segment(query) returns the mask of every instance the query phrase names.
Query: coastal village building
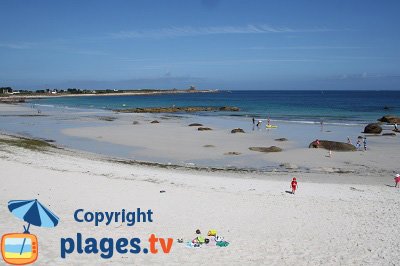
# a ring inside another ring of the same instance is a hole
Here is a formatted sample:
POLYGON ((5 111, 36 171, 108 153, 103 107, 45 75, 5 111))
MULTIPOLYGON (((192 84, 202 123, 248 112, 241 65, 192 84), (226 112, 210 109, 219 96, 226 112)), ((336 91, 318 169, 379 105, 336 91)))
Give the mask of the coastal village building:
POLYGON ((0 94, 12 94, 13 92, 12 88, 10 87, 1 87, 0 90, 0 94))

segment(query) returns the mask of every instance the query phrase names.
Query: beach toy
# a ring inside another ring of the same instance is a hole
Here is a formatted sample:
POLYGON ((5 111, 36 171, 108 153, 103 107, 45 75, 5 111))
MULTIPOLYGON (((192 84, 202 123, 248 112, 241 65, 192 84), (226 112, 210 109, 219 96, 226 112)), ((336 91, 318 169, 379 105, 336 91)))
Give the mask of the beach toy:
POLYGON ((208 236, 216 236, 217 235, 217 231, 213 229, 208 231, 208 236))
POLYGON ((198 243, 203 244, 205 243, 205 238, 201 236, 198 236, 196 239, 198 243))
POLYGON ((222 247, 227 247, 229 244, 229 242, 225 241, 220 241, 216 243, 217 246, 222 247))
POLYGON ((222 241, 225 239, 221 236, 215 236, 215 241, 218 242, 222 241))
POLYGON ((198 228, 196 231, 196 234, 201 234, 201 232, 198 228))

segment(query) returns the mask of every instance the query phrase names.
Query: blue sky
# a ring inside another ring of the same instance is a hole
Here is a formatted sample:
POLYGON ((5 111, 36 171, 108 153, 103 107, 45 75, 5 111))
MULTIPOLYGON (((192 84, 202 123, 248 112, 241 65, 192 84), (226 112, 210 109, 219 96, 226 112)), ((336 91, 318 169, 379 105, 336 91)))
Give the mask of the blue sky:
POLYGON ((0 0, 0 86, 12 86, 16 88, 72 87, 91 88, 185 88, 192 84, 200 88, 243 89, 400 89, 400 1, 337 0, 333 1, 309 0, 277 1, 215 0, 171 1, 163 0, 123 1, 35 0, 0 0))

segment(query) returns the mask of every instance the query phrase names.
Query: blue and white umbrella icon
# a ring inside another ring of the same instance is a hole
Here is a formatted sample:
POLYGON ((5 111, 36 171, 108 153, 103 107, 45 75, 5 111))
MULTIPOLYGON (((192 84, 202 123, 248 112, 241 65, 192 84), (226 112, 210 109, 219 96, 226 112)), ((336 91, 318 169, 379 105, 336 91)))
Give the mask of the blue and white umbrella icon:
MULTIPOLYGON (((57 216, 44 206, 36 199, 34 200, 13 200, 8 202, 8 207, 10 211, 17 217, 23 220, 29 224, 26 228, 24 225, 24 233, 29 234, 29 229, 31 224, 36 226, 43 227, 54 227, 58 225, 59 219, 57 216)), ((25 238, 21 250, 21 254, 23 249, 26 239, 25 238)))

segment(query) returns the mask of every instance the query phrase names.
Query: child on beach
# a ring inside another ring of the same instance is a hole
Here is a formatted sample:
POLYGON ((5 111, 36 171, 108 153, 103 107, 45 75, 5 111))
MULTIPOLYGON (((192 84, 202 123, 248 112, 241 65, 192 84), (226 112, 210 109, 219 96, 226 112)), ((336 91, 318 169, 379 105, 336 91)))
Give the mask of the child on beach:
POLYGON ((293 177, 292 182, 291 180, 291 184, 292 194, 295 194, 295 192, 298 186, 297 182, 296 177, 293 177))
POLYGON ((399 188, 400 178, 400 174, 396 174, 395 179, 394 177, 395 183, 395 187, 399 188))
POLYGON ((356 149, 359 150, 360 150, 361 144, 360 140, 358 140, 356 144, 356 149))

